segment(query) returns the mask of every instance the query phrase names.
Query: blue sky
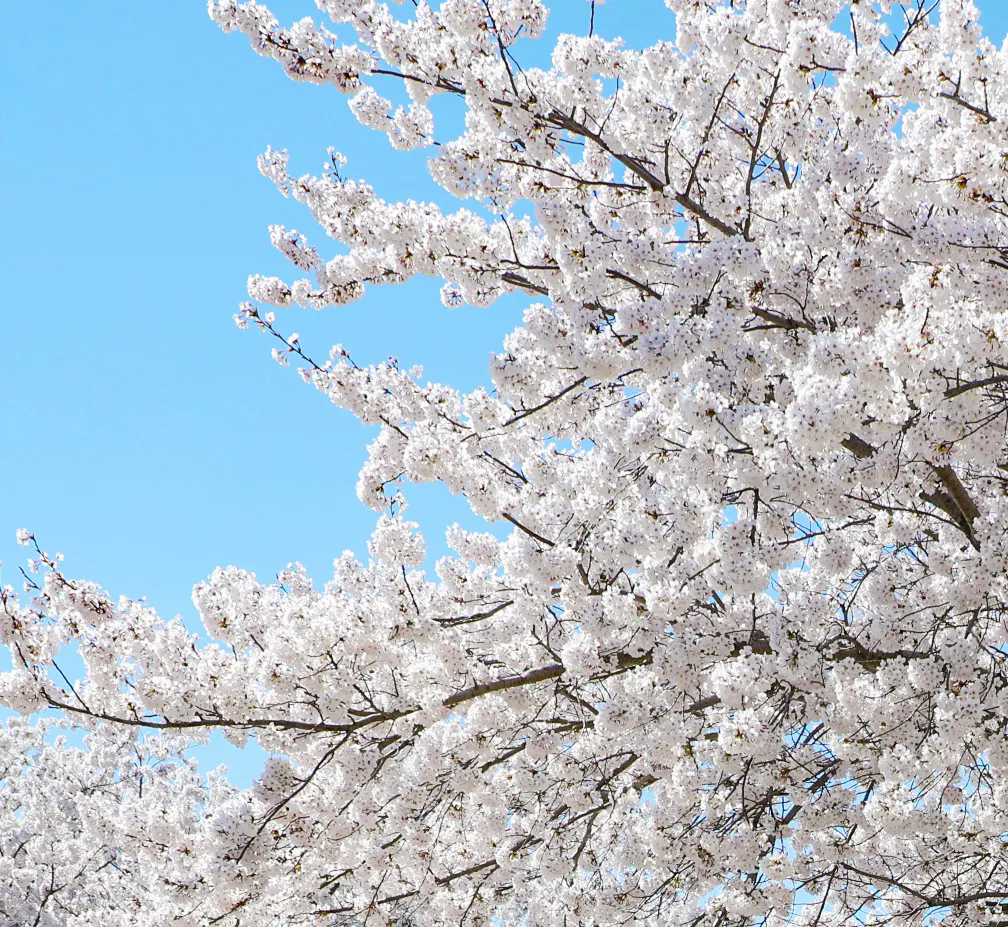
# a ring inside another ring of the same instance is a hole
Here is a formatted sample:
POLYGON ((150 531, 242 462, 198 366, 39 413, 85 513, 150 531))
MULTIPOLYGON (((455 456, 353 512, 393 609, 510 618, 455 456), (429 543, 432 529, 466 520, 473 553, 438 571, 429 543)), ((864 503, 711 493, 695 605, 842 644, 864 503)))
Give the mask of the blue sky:
MULTIPOLYGON (((14 545, 15 528, 28 526, 48 550, 65 552, 67 573, 93 579, 117 595, 142 596, 165 613, 194 616, 189 589, 218 565, 235 563, 268 578, 292 560, 300 560, 319 581, 328 577, 332 560, 348 547, 362 553, 376 517, 355 498, 356 476, 373 433, 270 359, 270 341, 255 331, 239 332, 232 320, 250 272, 291 274, 290 264, 269 245, 267 226, 275 222, 298 228, 326 252, 325 238, 299 204, 284 200, 256 169, 256 157, 269 144, 290 149, 292 171, 320 171, 330 144, 348 156, 347 176, 365 176, 385 198, 446 198, 427 176, 425 152, 391 152, 384 134, 360 128, 337 90, 290 82, 275 63, 258 57, 243 36, 223 34, 207 17, 203 3, 106 2, 95 4, 15 4, 7 13, 3 57, 7 143, 2 150, 9 220, 0 231, 8 269, 0 414, 9 448, 0 459, 0 550, 4 581, 16 584, 25 552, 14 545)), ((357 304, 316 313, 295 309, 279 317, 284 330, 297 330, 313 355, 325 357, 332 342, 343 342, 360 362, 396 356, 403 366, 423 363, 427 377, 468 389, 486 380, 487 359, 521 318, 522 299, 504 300, 487 309, 445 310, 434 281, 414 281, 402 287, 374 288, 357 304)), ((436 486, 410 491, 411 513, 426 528, 432 554, 444 553, 443 527, 469 510, 436 486)), ((624 18, 622 32, 644 44, 658 19, 673 23, 661 2, 642 2, 650 16, 624 18)), ((555 25, 586 29, 588 8, 584 0, 557 3, 555 25)), ((311 0, 281 0, 270 5, 282 21, 319 14, 311 0)), ((600 7, 596 25, 616 33, 614 7, 600 7)))
MULTIPOLYGON (((0 325, 4 351, 0 374, 0 421, 7 444, 0 460, 0 556, 3 581, 19 586, 17 571, 26 553, 13 542, 16 527, 29 527, 48 550, 65 552, 67 572, 98 581, 115 595, 144 596, 165 614, 194 618, 189 589, 218 565, 234 563, 269 578, 290 560, 301 560, 318 582, 328 577, 332 560, 348 547, 362 554, 375 518, 355 496, 356 476, 372 433, 269 358, 269 341, 254 331, 238 332, 232 319, 250 272, 289 274, 289 264, 268 244, 268 223, 297 227, 325 251, 325 238, 298 204, 283 199, 256 169, 255 158, 269 144, 290 149, 293 171, 320 170, 329 144, 349 157, 346 175, 367 177, 385 198, 445 198, 427 177, 424 152, 390 152, 384 135, 360 128, 336 90, 294 83, 252 51, 244 37, 223 34, 208 18, 201 1, 171 3, 101 0, 96 3, 14 3, 6 7, 2 57, 4 143, 0 152, 7 220, 0 229, 7 276, 0 325)), ((294 309, 280 320, 317 356, 339 341, 365 362, 396 356, 404 367, 422 362, 429 377, 468 389, 485 380, 488 356, 520 319, 523 302, 515 297, 487 309, 444 310, 434 281, 415 281, 403 287, 373 289, 356 305, 314 313, 294 309)), ((639 46, 671 34, 672 18, 659 0, 625 0, 597 7, 596 29, 639 46)), ((410 491, 411 513, 427 529, 429 550, 442 553, 444 524, 467 517, 465 505, 434 487, 410 491)), ((556 0, 552 29, 586 29, 588 7, 584 0, 556 0)), ((1008 26, 1008 3, 980 0, 988 34, 1000 43, 1008 26)), ((318 13, 312 0, 280 0, 269 5, 286 22, 318 13)))

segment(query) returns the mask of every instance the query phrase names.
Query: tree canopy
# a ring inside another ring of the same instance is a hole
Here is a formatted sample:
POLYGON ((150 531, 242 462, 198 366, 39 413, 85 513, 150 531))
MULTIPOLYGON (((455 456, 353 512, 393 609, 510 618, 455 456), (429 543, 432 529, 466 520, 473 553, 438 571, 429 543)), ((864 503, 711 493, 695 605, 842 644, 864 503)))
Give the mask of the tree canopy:
POLYGON ((3 589, 0 633, 14 664, 0 679, 0 703, 20 713, 0 728, 0 925, 441 925, 761 927, 856 924, 1008 924, 1008 227, 1008 50, 985 39, 971 0, 669 0, 677 30, 639 51, 594 34, 595 18, 620 9, 584 4, 585 35, 560 35, 546 68, 525 60, 549 15, 541 0, 317 1, 331 23, 282 25, 259 3, 212 0, 209 15, 298 80, 335 86, 363 125, 385 131, 393 148, 429 147, 432 178, 465 205, 386 201, 333 151, 322 175, 292 176, 286 151, 266 150, 258 166, 283 194, 302 202, 334 244, 328 254, 292 228, 270 230, 297 279, 253 275, 236 321, 270 339, 275 358, 377 431, 357 491, 379 514, 366 561, 345 553, 321 589, 294 565, 269 584, 229 566, 193 589, 206 635, 71 576, 24 530, 33 559, 23 595, 3 589), (290 331, 297 308, 322 309, 419 275, 439 279, 447 305, 486 306, 505 293, 525 294, 529 306, 489 368, 493 388, 462 392, 389 362, 365 366, 341 345, 322 358, 290 331), (425 540, 404 512, 410 483, 438 481, 464 499, 489 530, 448 529, 452 554, 425 572, 425 540), (239 746, 252 736, 270 755, 251 789, 200 771, 187 749, 217 731, 239 746), (461 131, 442 137, 428 103, 437 94, 457 101, 461 131), (79 651, 87 675, 73 682, 59 665, 65 647, 79 651), (52 726, 85 730, 84 742, 55 735, 52 726))

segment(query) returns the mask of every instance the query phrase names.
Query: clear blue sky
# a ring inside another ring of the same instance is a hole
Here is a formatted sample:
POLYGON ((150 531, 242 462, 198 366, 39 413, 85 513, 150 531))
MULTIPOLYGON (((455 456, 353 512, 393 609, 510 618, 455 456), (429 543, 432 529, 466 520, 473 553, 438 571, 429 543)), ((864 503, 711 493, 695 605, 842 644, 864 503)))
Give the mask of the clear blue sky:
MULTIPOLYGON (((27 526, 47 549, 64 551, 68 574, 92 578, 117 595, 143 596, 166 614, 194 615, 189 589, 218 565, 235 563, 268 578, 292 560, 301 560, 318 581, 328 578, 332 560, 348 547, 362 553, 376 517, 355 498, 356 477, 373 433, 270 359, 270 342, 258 332, 237 330, 232 319, 252 271, 292 277, 291 265, 268 244, 268 223, 299 228, 326 253, 326 239, 304 209, 282 197, 256 170, 256 156, 269 144, 290 149, 293 171, 320 171, 329 144, 349 157, 348 176, 365 176, 385 198, 446 198, 428 177, 425 152, 391 152, 384 134, 360 128, 338 90, 291 82, 274 62, 256 56, 244 36, 222 34, 199 3, 14 4, 5 14, 3 59, 7 142, 1 150, 8 220, 0 230, 8 270, 2 322, 4 346, 0 414, 8 449, 0 458, 0 553, 5 581, 13 582, 26 553, 13 542, 16 527, 27 526)), ((467 388, 486 381, 487 359, 522 316, 517 297, 484 309, 445 310, 433 280, 398 287, 372 288, 360 303, 316 313, 295 308, 279 315, 284 330, 297 330, 312 355, 324 357, 338 340, 360 361, 396 356, 402 365, 423 364, 427 377, 467 388)), ((443 527, 469 510, 435 486, 409 492, 411 514, 425 526, 432 554, 444 552, 443 527)), ((616 6, 600 7, 596 25, 644 44, 660 22, 669 30, 673 19, 659 0, 640 0, 641 15, 617 24, 616 6)), ((555 6, 554 27, 587 28, 588 7, 584 0, 563 0, 555 6)), ((311 0, 281 0, 270 5, 282 21, 320 14, 311 0)))
MULTIPOLYGON (((290 560, 301 560, 320 583, 329 576, 331 560, 349 547, 362 554, 375 517, 355 499, 356 476, 372 433, 269 358, 270 343, 257 332, 236 330, 232 317, 252 271, 291 276, 288 263, 269 246, 267 224, 284 222, 326 250, 326 241, 305 211, 281 197, 256 169, 255 158, 268 144, 290 149, 294 171, 320 170, 329 144, 349 156, 348 175, 367 177, 383 196, 445 199, 427 176, 424 153, 390 152, 384 135, 360 128, 336 90, 292 83, 274 63, 257 57, 243 37, 223 34, 208 18, 201 0, 167 3, 103 0, 93 3, 8 3, 2 37, 3 141, 0 152, 6 220, 0 230, 6 275, 1 314, 0 417, 6 447, 0 459, 0 552, 4 581, 20 586, 16 572, 26 553, 13 542, 16 527, 29 527, 50 551, 63 550, 69 574, 97 580, 115 595, 144 596, 164 613, 194 618, 189 589, 218 565, 234 563, 269 578, 290 560)), ((430 378, 469 388, 486 380, 486 359, 520 318, 522 302, 516 298, 487 309, 444 310, 432 280, 373 290, 356 305, 315 313, 292 309, 280 319, 317 356, 339 340, 360 360, 380 360, 391 354, 406 366, 422 362, 430 378)), ((625 0, 597 7, 596 28, 639 46, 671 33, 672 18, 660 0, 625 0)), ((429 550, 443 552, 443 526, 468 514, 465 506, 435 487, 410 491, 411 513, 427 529, 429 550)), ((555 0, 552 31, 587 27, 586 0, 555 0)), ((1000 43, 1008 26, 1006 0, 979 0, 988 34, 1000 43)), ((319 13, 311 0, 280 0, 269 5, 284 22, 319 13)))

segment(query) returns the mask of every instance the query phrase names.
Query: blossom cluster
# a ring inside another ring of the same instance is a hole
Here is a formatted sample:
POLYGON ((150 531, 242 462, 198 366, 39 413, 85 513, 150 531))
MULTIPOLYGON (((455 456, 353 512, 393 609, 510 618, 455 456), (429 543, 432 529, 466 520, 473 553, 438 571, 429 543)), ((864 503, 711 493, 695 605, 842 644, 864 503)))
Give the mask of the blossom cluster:
POLYGON ((394 148, 429 146, 432 177, 466 205, 387 201, 344 167, 296 177, 287 152, 269 149, 258 162, 264 176, 305 206, 333 244, 331 258, 296 230, 270 230, 298 279, 252 276, 237 322, 259 329, 314 387, 376 429, 357 494, 380 515, 365 559, 344 553, 321 589, 294 565, 269 584, 238 568, 219 569, 193 591, 210 642, 137 602, 114 599, 37 548, 24 597, 3 589, 0 633, 14 667, 0 679, 2 704, 91 731, 85 748, 48 740, 24 721, 5 728, 2 800, 13 809, 0 829, 0 900, 20 923, 511 925, 679 925, 1004 924, 1008 913, 1008 283, 1008 52, 985 39, 971 0, 912 3, 896 18, 885 0, 669 0, 678 32, 638 51, 594 33, 557 38, 547 68, 522 65, 522 51, 549 23, 540 0, 450 0, 393 7, 370 0, 318 0, 336 32, 303 20, 286 29, 260 3, 214 0, 209 14, 298 79, 337 86, 362 124, 386 132, 394 148), (506 293, 527 294, 525 317, 490 363, 492 387, 463 392, 387 362, 359 365, 342 345, 320 360, 285 326, 299 307, 322 308, 419 275, 440 279, 446 305, 484 306, 506 293), (448 530, 452 553, 425 571, 426 544, 403 510, 409 483, 441 482, 498 531, 448 530), (244 791, 187 763, 186 746, 217 732, 239 745, 252 736, 271 755, 256 783, 244 791), (427 102, 446 93, 466 112, 461 133, 443 139, 427 102), (65 646, 77 647, 86 677, 72 682, 58 666, 65 646), (399 84, 411 102, 397 109, 380 90, 399 84), (24 802, 44 773, 49 804, 24 802))

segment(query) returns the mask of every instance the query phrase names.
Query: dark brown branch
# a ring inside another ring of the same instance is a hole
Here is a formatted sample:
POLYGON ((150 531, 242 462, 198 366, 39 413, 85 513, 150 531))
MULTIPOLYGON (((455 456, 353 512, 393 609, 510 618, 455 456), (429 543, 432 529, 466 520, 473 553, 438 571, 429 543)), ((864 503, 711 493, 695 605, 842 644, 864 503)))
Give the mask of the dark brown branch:
POLYGON ((984 388, 995 385, 1008 384, 1008 375, 997 375, 961 384, 946 390, 944 394, 945 398, 949 399, 954 398, 971 390, 984 388))
POLYGON ((857 459, 863 459, 871 457, 875 452, 875 447, 854 434, 849 434, 840 444, 852 453, 857 459))
POLYGON ((973 532, 973 523, 979 515, 979 511, 956 473, 949 465, 941 465, 934 468, 936 474, 955 506, 958 521, 964 524, 964 531, 975 548, 979 550, 979 544, 973 532))
POLYGON ((555 546, 555 543, 544 537, 526 526, 513 517, 509 513, 505 512, 502 517, 517 528, 530 537, 549 547, 555 546))
POLYGON ((487 694, 558 678, 564 674, 565 669, 562 664, 556 663, 541 667, 518 676, 507 677, 475 685, 462 690, 443 700, 442 705, 449 708, 487 694))
POLYGON ((555 394, 547 397, 544 401, 533 407, 521 411, 517 413, 510 419, 504 423, 503 427, 508 427, 537 412, 548 406, 587 381, 587 377, 583 376, 572 383, 555 394))
POLYGON ((780 72, 775 73, 773 85, 768 96, 763 112, 757 126, 756 138, 753 143, 745 188, 745 193, 748 205, 747 214, 742 232, 743 236, 748 240, 751 225, 752 213, 751 189, 762 143, 763 135, 780 81, 780 72))
POLYGON ((663 297, 648 284, 640 281, 616 269, 607 268, 605 272, 608 277, 621 280, 630 284, 654 299, 659 300, 663 297))
POLYGON ((469 615, 456 616, 447 618, 439 618, 434 620, 439 624, 449 627, 471 623, 492 617, 501 611, 513 604, 513 600, 507 600, 487 610, 469 615))
POLYGON ((758 307, 751 307, 752 314, 757 317, 771 323, 775 326, 787 330, 792 330, 803 329, 813 333, 817 330, 813 323, 805 319, 799 320, 789 318, 773 311, 758 307))
POLYGON ((957 85, 955 93, 939 92, 937 95, 942 98, 951 101, 984 119, 988 123, 992 123, 997 121, 996 117, 987 110, 970 103, 964 99, 959 94, 959 88, 957 85))

